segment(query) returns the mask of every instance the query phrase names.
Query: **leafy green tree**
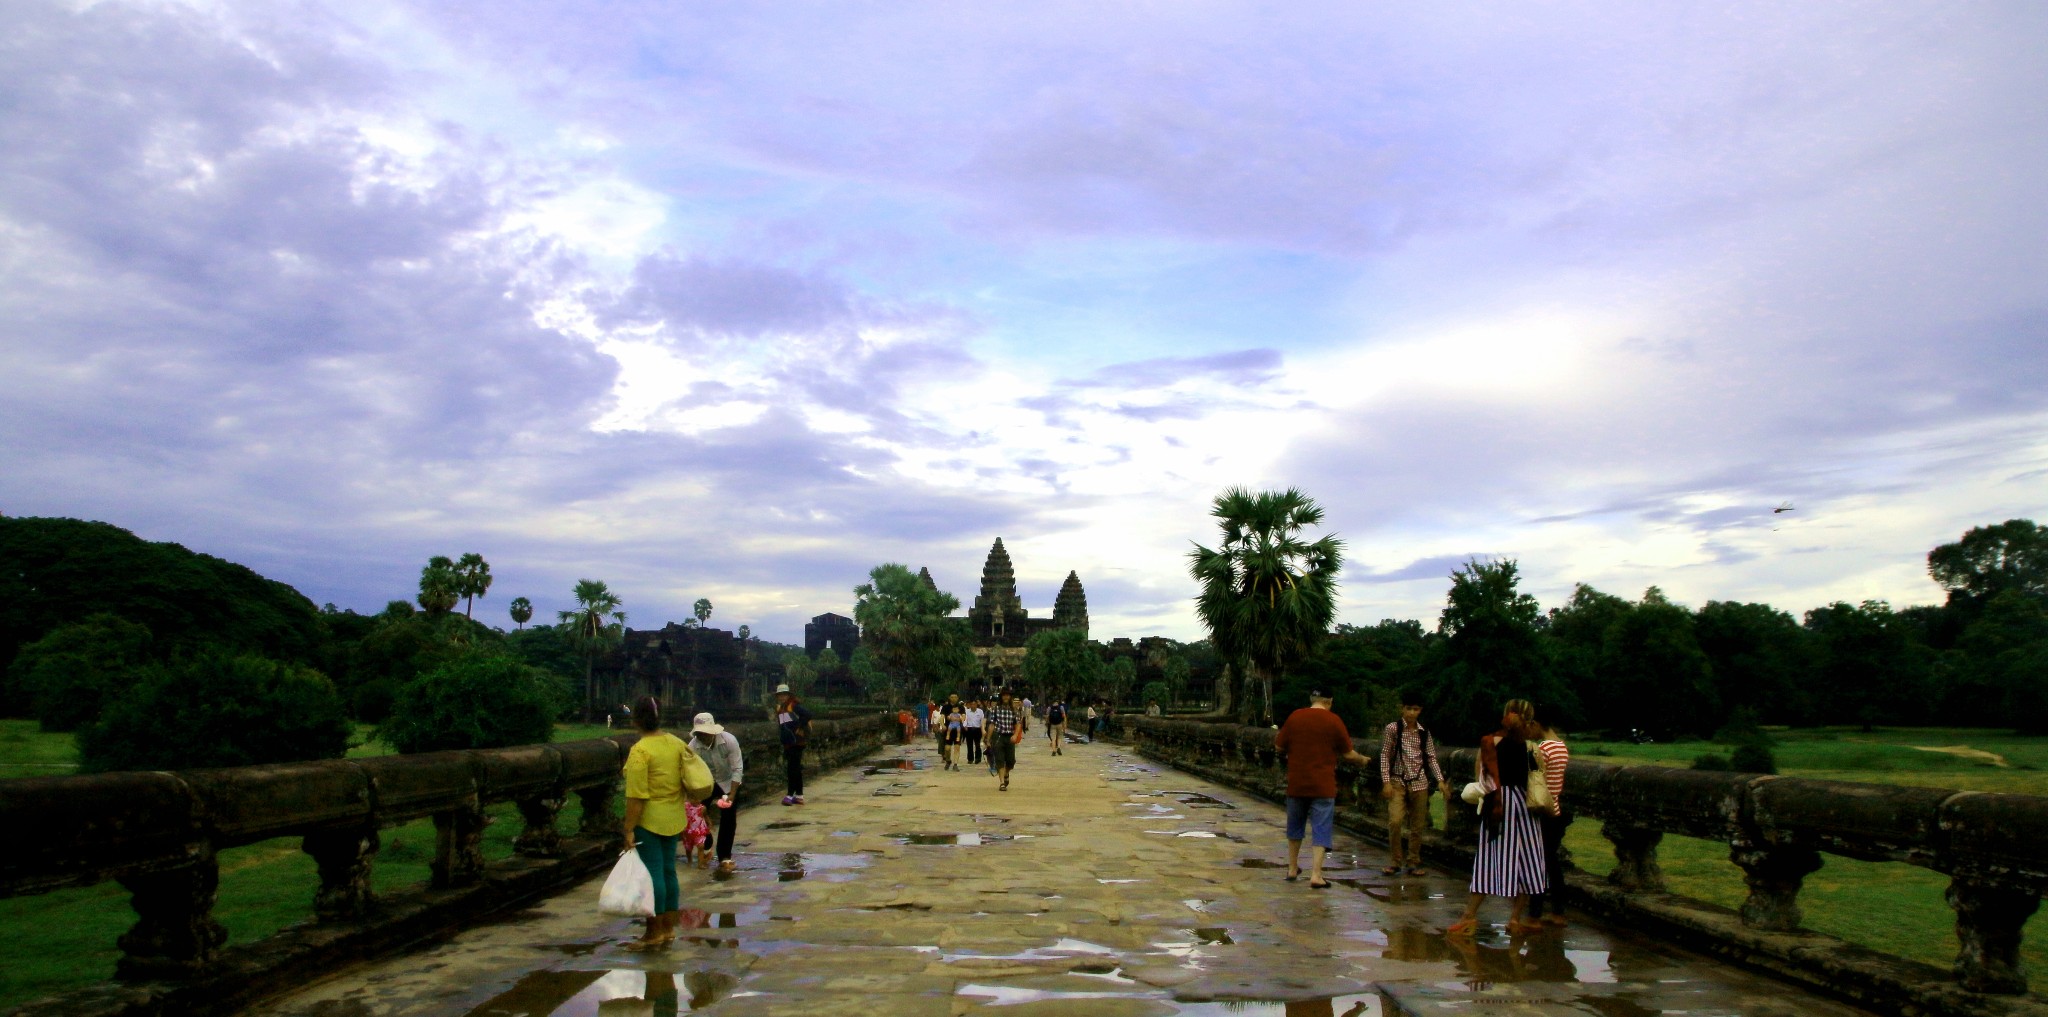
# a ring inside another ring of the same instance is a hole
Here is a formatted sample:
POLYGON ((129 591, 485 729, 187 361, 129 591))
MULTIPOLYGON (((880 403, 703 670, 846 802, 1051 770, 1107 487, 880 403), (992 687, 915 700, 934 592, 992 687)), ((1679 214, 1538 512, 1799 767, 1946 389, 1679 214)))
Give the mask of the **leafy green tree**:
POLYGON ((1928 555, 1929 576, 1950 592, 1952 601, 1958 595, 1983 603, 2009 589, 2034 597, 2048 597, 2048 529, 2026 519, 2012 519, 1996 525, 1973 527, 1957 542, 1936 547, 1928 555))
POLYGON ((143 667, 134 688, 107 703, 99 720, 80 728, 77 736, 83 772, 224 767, 339 757, 347 750, 353 729, 332 684, 321 674, 303 666, 220 649, 205 649, 179 661, 143 667))
POLYGON ((1255 493, 1234 486, 1215 499, 1211 513, 1221 529, 1222 539, 1214 549, 1198 544, 1188 553, 1190 573, 1200 587, 1196 610, 1223 661, 1243 664, 1248 675, 1259 684, 1264 701, 1256 703, 1221 684, 1218 691, 1218 711, 1229 712, 1235 699, 1239 719, 1271 723, 1273 680, 1310 656, 1332 623, 1343 542, 1331 534, 1309 543, 1301 539, 1300 530, 1322 523, 1323 512, 1313 499, 1296 489, 1255 493))
POLYGON ((463 580, 453 560, 445 556, 434 556, 422 570, 419 583, 418 603, 431 617, 449 613, 461 598, 463 589, 463 580))
POLYGON ((1863 725, 1910 723, 1924 718, 1934 699, 1932 681, 1933 651, 1914 640, 1913 627, 1893 612, 1886 601, 1870 600, 1858 605, 1838 603, 1806 612, 1805 627, 1813 637, 1817 653, 1817 714, 1820 721, 1834 723, 1854 722, 1863 725))
POLYGON ((1732 712, 1748 708, 1765 723, 1806 723, 1814 711, 1808 696, 1814 663, 1808 634, 1791 615, 1765 604, 1710 601, 1695 614, 1694 630, 1700 649, 1708 658, 1718 696, 1724 708, 1732 712))
POLYGON ((526 665, 509 656, 478 654, 452 660, 416 677, 399 689, 390 714, 377 730, 377 736, 398 751, 407 753, 460 749, 491 748, 543 743, 552 739, 553 723, 571 696, 567 685, 557 676, 526 665))
POLYGON ((1541 612, 1534 598, 1519 591, 1518 564, 1513 560, 1482 562, 1475 559, 1453 573, 1451 587, 1437 627, 1441 639, 1433 641, 1426 666, 1425 690, 1436 718, 1435 728, 1448 741, 1466 744, 1497 728, 1502 705, 1511 698, 1530 698, 1540 715, 1569 724, 1578 707, 1561 682, 1556 682, 1537 630, 1541 612))
POLYGON ((1646 729, 1662 737, 1682 732, 1706 737, 1719 727, 1724 716, 1715 689, 1710 662, 1697 643, 1692 612, 1669 602, 1654 585, 1636 606, 1609 626, 1600 664, 1605 686, 1618 696, 1631 726, 1646 729))
POLYGON ((1152 682, 1146 684, 1140 692, 1141 702, 1148 707, 1157 703, 1164 710, 1169 699, 1169 693, 1167 685, 1163 682, 1152 682))
POLYGON ((523 631, 525 624, 533 617, 533 607, 530 601, 524 597, 517 597, 509 605, 509 616, 514 620, 518 630, 523 631))
POLYGON ((152 660, 152 635, 147 627, 107 613, 98 613, 57 629, 22 650, 8 669, 8 684, 28 699, 43 731, 70 732, 100 716, 103 703, 123 693, 136 677, 136 670, 152 660))
POLYGON ((1023 679, 1028 687, 1038 690, 1049 699, 1066 691, 1074 695, 1095 694, 1104 677, 1105 670, 1100 653, 1100 645, 1091 641, 1079 629, 1050 629, 1033 634, 1026 643, 1026 654, 1022 666, 1023 679))
POLYGON ((915 573, 899 563, 885 563, 872 568, 869 582, 855 588, 854 618, 861 628, 863 649, 871 649, 875 664, 893 679, 892 685, 904 694, 918 695, 933 681, 955 678, 962 660, 961 649, 971 656, 963 630, 947 616, 960 607, 957 597, 926 585, 915 573))
POLYGON ((1124 702, 1136 684, 1136 663, 1129 657, 1119 656, 1107 667, 1107 698, 1113 703, 1124 702))
POLYGON ((713 612, 712 602, 707 598, 698 598, 693 605, 693 617, 701 626, 707 623, 713 612))
MULTIPOLYGON (((105 611, 150 628, 155 653, 164 656, 213 644, 307 665, 320 665, 325 634, 317 606, 288 585, 271 581, 246 568, 169 543, 152 543, 110 524, 60 518, 0 517, 0 674, 22 648, 61 627, 105 611)), ((30 705, 24 698, 4 703, 9 714, 25 715, 30 705)))
POLYGON ((1623 690, 1614 684, 1615 675, 1603 669, 1602 663, 1610 633, 1634 611, 1634 603, 1580 582, 1564 606, 1549 610, 1543 630, 1556 677, 1571 690, 1583 707, 1584 721, 1595 728, 1613 730, 1641 726, 1640 719, 1632 715, 1629 700, 1623 690))
POLYGON ((594 682, 594 661, 604 652, 623 642, 626 617, 621 599, 600 580, 580 579, 576 584, 573 593, 578 609, 559 612, 558 617, 572 642, 583 656, 585 666, 583 706, 584 720, 588 724, 596 697, 594 682))
MULTIPOLYGON (((894 706, 897 701, 895 684, 888 672, 878 663, 872 650, 864 645, 855 649, 848 663, 849 672, 854 682, 866 695, 870 701, 888 703, 894 706)), ((828 652, 825 656, 836 656, 828 652)))
POLYGON ((1168 658, 1162 666, 1163 682, 1167 688, 1169 705, 1178 705, 1186 691, 1191 673, 1191 667, 1186 658, 1178 654, 1168 658))
POLYGON ((1982 726, 2002 716, 2022 733, 2037 734, 2048 730, 2048 670, 2042 666, 2048 663, 2048 603, 2010 588, 1992 597, 1959 641, 1949 668, 1955 673, 1949 698, 1958 703, 1957 721, 1982 726))
POLYGON ((465 617, 473 617, 473 602, 475 598, 484 596, 493 583, 489 563, 478 553, 464 553, 453 567, 458 579, 458 590, 465 599, 465 617))
POLYGON ((789 685, 792 691, 800 697, 809 698, 817 680, 818 672, 815 662, 805 654, 796 654, 788 658, 784 666, 784 683, 789 685))

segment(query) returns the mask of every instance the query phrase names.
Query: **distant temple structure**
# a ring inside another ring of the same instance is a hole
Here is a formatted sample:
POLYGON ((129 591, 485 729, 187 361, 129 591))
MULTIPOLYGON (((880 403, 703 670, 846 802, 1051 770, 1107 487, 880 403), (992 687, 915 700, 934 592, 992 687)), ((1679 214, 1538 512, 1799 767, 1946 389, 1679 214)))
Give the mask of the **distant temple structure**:
MULTIPOLYGON (((1084 589, 1076 571, 1070 571, 1056 597, 1051 618, 1032 618, 1018 595, 1013 564, 1000 536, 993 542, 982 571, 980 589, 963 620, 970 633, 973 650, 992 682, 1000 682, 1018 676, 1025 653, 1025 644, 1036 633, 1073 628, 1086 637, 1089 623, 1084 589)), ((927 569, 920 569, 920 579, 935 590, 937 586, 927 569)))
POLYGON ((851 618, 828 612, 814 617, 804 626, 805 654, 814 660, 822 653, 829 651, 837 655, 842 662, 850 661, 860 642, 860 630, 856 622, 851 618))

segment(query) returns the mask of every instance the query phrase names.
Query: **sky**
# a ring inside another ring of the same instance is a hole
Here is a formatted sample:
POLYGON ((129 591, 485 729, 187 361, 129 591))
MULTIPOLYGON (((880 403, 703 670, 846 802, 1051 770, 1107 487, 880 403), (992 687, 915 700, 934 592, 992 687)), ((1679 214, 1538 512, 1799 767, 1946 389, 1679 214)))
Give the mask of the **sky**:
POLYGON ((1200 638, 1185 552, 1216 537, 1210 502, 1227 487, 1303 489, 1347 547, 1338 620, 1437 619, 1451 571, 1469 559, 1512 559, 1546 608, 1583 583, 1632 598, 1654 584, 1676 601, 1761 600, 1795 613, 1836 601, 1937 602, 1924 555, 1975 525, 2042 515, 2048 488, 2048 10, 2039 3, 1075 3, 213 2, 11 0, 0 42, 0 513, 98 519, 248 565, 320 602, 368 612, 412 593, 428 556, 482 552, 496 579, 477 616, 500 626, 515 595, 551 618, 581 577, 607 581, 637 627, 657 627, 710 598, 713 624, 790 642, 884 561, 929 567, 941 587, 971 602, 991 541, 1005 539, 1026 608, 1046 616, 1069 569, 1086 584, 1094 636, 1200 638))

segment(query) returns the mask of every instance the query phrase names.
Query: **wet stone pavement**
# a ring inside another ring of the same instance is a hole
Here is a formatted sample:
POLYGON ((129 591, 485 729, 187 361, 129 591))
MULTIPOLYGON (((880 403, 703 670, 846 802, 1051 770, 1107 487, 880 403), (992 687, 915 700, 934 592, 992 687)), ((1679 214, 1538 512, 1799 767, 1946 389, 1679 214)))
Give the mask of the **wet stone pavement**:
MULTIPOLYGON (((268 1017, 585 1017, 602 1014, 838 1014, 1132 1017, 1139 1015, 1605 1015, 1851 1015, 1862 1013, 1717 962, 1586 923, 1514 940, 1501 931, 1506 904, 1493 901, 1481 916, 1494 924, 1471 941, 1441 935, 1464 902, 1463 876, 1383 877, 1384 853, 1340 836, 1324 892, 1285 881, 1283 817, 1279 808, 1148 763, 1107 744, 1074 744, 1052 758, 1043 739, 1027 738, 1010 791, 1000 793, 982 766, 943 771, 928 740, 811 781, 806 806, 761 805, 742 814, 736 874, 683 870, 684 932, 671 948, 643 955, 619 950, 638 924, 596 913, 597 882, 432 948, 352 970, 250 1011, 268 1017)), ((757 780, 781 780, 773 763, 751 769, 757 780)))

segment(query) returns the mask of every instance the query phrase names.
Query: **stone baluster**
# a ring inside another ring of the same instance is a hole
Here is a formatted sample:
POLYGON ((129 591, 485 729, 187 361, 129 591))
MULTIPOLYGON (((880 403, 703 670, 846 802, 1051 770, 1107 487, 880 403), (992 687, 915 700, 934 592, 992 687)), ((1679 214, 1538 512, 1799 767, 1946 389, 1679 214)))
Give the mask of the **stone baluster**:
POLYGON ((315 895, 315 913, 318 920, 324 922, 340 922, 357 920, 367 916, 374 907, 374 895, 371 882, 372 859, 381 846, 380 834, 375 828, 327 831, 307 835, 302 841, 302 850, 315 859, 321 883, 315 895))
POLYGON ((438 889, 470 885, 480 878, 484 868, 481 841, 484 829, 491 821, 479 805, 471 804, 460 808, 435 814, 433 818, 437 837, 435 859, 430 864, 431 886, 438 889))
POLYGON ((138 918, 135 925, 117 939, 123 954, 116 965, 116 977, 127 982, 189 977, 207 968, 226 939, 226 929, 210 915, 218 895, 218 863, 209 848, 198 861, 173 869, 122 876, 118 880, 132 895, 131 904, 138 918))
POLYGON ((523 857, 544 858, 560 856, 560 837, 557 825, 558 816, 566 802, 566 797, 560 794, 550 794, 531 798, 519 799, 517 804, 525 826, 514 842, 515 852, 523 857))
POLYGON ((1443 840, 1450 843, 1475 844, 1479 835, 1480 819, 1475 807, 1459 797, 1454 797, 1446 806, 1443 840))
POLYGON ((583 808, 578 832, 585 836, 620 836, 622 818, 613 811, 613 803, 619 783, 614 779, 592 786, 575 790, 583 808))
POLYGON ((1602 833, 1613 846, 1617 864, 1607 878, 1610 883, 1632 892, 1665 892, 1665 879, 1657 859, 1657 847, 1663 835, 1662 831, 1610 819, 1603 823, 1602 833))
POLYGON ((2039 896, 2028 889, 1960 876, 1953 877, 1945 897, 1956 914, 1956 933, 1961 946, 1953 971, 1964 988, 1978 993, 2025 994, 2028 982, 2019 952, 2025 923, 2039 907, 2039 896))
POLYGON ((1739 909, 1742 919, 1748 927, 1773 931, 1791 931, 1800 927, 1803 915, 1797 899, 1805 876, 1820 869, 1823 863, 1819 852, 1810 846, 1794 844, 1770 844, 1737 839, 1731 842, 1730 860, 1743 869, 1750 894, 1739 909))

